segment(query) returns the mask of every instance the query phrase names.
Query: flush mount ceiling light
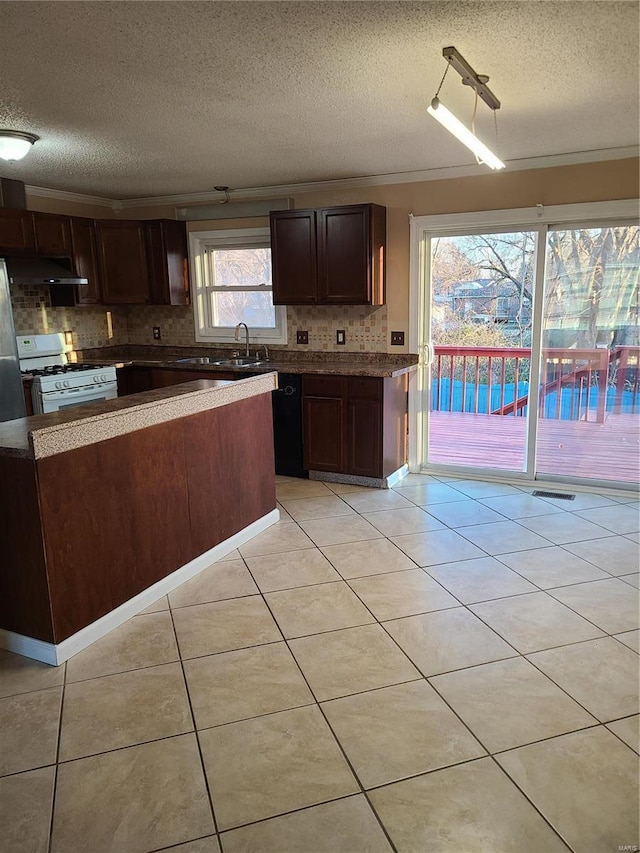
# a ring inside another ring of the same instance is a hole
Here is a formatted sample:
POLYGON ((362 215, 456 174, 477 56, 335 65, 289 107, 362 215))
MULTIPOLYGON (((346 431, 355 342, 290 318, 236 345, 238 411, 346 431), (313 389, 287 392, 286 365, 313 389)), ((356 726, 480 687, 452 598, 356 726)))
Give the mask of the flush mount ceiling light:
POLYGON ((22 159, 26 155, 33 145, 39 138, 37 135, 26 132, 2 129, 0 129, 0 159, 15 161, 22 159))
POLYGON ((478 162, 484 164, 495 170, 505 168, 505 164, 475 135, 475 120, 478 96, 493 110, 497 143, 497 121, 496 112, 500 107, 500 102, 486 85, 489 79, 487 75, 478 75, 454 47, 444 47, 443 54, 448 63, 435 96, 427 110, 435 119, 475 154, 478 162), (448 71, 451 66, 462 76, 462 83, 474 89, 475 93, 475 102, 470 130, 445 107, 440 102, 438 97, 448 71))

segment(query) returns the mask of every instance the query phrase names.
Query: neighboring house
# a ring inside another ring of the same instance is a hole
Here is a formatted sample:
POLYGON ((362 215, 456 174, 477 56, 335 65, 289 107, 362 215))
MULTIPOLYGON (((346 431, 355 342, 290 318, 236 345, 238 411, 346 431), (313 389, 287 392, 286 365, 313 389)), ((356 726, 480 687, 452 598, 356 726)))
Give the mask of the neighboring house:
POLYGON ((478 279, 473 281, 462 282, 453 288, 452 292, 447 298, 447 302, 454 313, 474 323, 498 323, 516 327, 529 326, 531 319, 531 307, 529 299, 520 293, 519 289, 509 281, 496 282, 490 279, 478 279))

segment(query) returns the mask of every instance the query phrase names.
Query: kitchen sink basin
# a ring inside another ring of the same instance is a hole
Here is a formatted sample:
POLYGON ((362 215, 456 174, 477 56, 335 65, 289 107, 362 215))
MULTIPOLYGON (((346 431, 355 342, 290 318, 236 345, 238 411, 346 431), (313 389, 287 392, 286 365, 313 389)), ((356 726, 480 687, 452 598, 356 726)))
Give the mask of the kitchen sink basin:
POLYGON ((261 365, 262 361, 258 359, 250 357, 236 357, 228 359, 212 359, 208 357, 194 357, 190 358, 178 359, 175 363, 186 363, 217 366, 238 367, 247 367, 261 365))
POLYGON ((262 361, 258 359, 249 357, 237 357, 229 359, 215 361, 213 364, 221 366, 226 366, 243 367, 254 366, 262 364, 262 361))

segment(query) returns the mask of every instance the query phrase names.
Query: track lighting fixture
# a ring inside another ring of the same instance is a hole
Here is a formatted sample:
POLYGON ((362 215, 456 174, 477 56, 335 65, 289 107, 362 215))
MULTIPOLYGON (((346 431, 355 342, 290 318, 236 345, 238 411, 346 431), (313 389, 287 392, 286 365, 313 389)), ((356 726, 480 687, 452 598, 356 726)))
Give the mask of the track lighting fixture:
POLYGON ((495 170, 505 168, 505 164, 475 135, 475 119, 478 96, 493 110, 497 141, 497 125, 496 110, 500 108, 500 102, 486 85, 489 79, 486 75, 478 75, 454 47, 445 47, 442 54, 448 62, 436 94, 426 111, 475 154, 477 161, 486 165, 495 170), (463 84, 472 87, 475 92, 475 101, 471 131, 439 101, 439 94, 450 66, 461 75, 463 84))

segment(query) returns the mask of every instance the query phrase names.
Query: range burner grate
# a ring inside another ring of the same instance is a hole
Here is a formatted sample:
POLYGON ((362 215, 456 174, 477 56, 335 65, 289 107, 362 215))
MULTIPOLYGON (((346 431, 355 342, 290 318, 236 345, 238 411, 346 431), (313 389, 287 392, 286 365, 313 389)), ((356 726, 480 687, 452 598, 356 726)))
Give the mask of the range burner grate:
POLYGON ((100 370, 104 369, 104 365, 99 365, 79 363, 71 363, 64 365, 48 365, 42 368, 21 370, 21 373, 26 376, 48 376, 94 370, 100 370))

